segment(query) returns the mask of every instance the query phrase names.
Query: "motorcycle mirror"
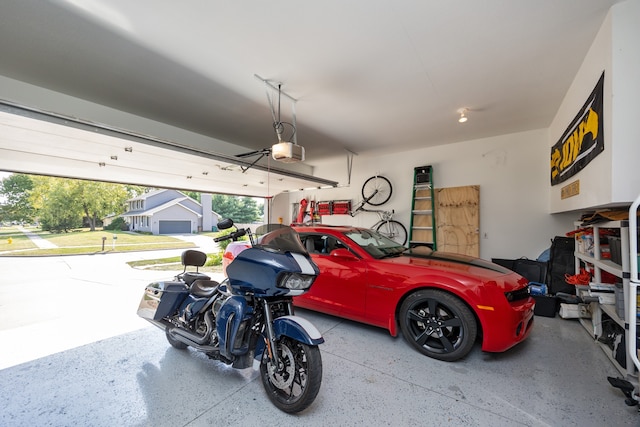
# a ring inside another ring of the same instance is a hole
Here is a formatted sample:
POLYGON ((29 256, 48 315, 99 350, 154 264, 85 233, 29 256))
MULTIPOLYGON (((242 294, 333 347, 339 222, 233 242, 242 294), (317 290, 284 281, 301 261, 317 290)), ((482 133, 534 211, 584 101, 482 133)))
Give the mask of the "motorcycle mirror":
POLYGON ((225 218, 225 219, 220 220, 217 225, 218 229, 223 230, 228 229, 234 226, 233 220, 229 218, 225 218))

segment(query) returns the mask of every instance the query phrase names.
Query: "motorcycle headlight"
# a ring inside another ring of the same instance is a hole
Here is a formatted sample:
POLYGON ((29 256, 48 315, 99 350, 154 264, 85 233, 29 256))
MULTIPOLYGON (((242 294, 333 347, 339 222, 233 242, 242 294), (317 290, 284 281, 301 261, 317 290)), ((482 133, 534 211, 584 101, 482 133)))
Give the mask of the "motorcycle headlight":
POLYGON ((307 290, 312 284, 317 276, 311 275, 307 275, 295 273, 288 273, 281 276, 278 282, 277 287, 282 288, 293 290, 307 290))

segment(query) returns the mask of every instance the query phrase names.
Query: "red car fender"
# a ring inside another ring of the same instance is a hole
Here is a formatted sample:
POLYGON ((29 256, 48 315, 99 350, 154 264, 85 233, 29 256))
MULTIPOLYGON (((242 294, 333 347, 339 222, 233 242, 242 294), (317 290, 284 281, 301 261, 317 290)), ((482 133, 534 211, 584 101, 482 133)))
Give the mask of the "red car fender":
POLYGON ((502 352, 522 341, 529 335, 533 321, 533 309, 534 301, 532 297, 513 303, 509 303, 504 296, 503 288, 494 281, 469 283, 461 293, 460 282, 444 276, 423 277, 421 286, 412 287, 404 293, 402 298, 399 302, 396 311, 396 318, 399 314, 399 308, 404 300, 409 294, 418 289, 439 289, 450 293, 456 296, 470 308, 478 321, 479 333, 482 337, 482 350, 489 352, 502 352))
POLYGON ((438 275, 423 276, 413 277, 407 282, 407 286, 398 301, 393 315, 389 320, 389 330, 392 336, 397 336, 397 330, 401 305, 408 296, 416 291, 424 289, 435 289, 447 292, 457 297, 470 308, 479 322, 479 333, 484 329, 490 317, 486 315, 491 309, 487 306, 479 303, 481 295, 479 292, 479 284, 473 280, 469 280, 468 286, 461 287, 461 282, 450 277, 438 275))

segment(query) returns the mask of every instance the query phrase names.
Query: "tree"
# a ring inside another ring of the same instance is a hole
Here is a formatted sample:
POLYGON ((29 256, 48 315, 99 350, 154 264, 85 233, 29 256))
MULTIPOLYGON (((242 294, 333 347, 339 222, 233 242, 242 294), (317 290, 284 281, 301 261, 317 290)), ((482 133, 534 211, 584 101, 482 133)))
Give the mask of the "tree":
POLYGON ((201 201, 201 193, 193 191, 182 191, 184 194, 191 198, 200 203, 201 201))
POLYGON ((30 201, 30 193, 33 187, 33 181, 29 175, 21 174, 13 174, 6 178, 3 178, 0 184, 0 196, 4 197, 4 202, 0 206, 0 219, 10 221, 25 221, 29 222, 33 220, 35 216, 35 211, 30 201))
POLYGON ((123 210, 124 203, 129 196, 124 186, 120 184, 116 184, 91 181, 75 181, 76 190, 75 195, 82 208, 85 217, 89 221, 90 231, 95 231, 97 221, 101 218, 112 213, 121 213, 123 210))
POLYGON ((31 200, 33 205, 37 210, 42 229, 54 232, 67 232, 82 225, 82 207, 76 202, 75 193, 76 189, 71 180, 67 179, 38 176, 33 178, 34 186, 31 195, 31 200))
POLYGON ((53 231, 66 231, 81 226, 83 216, 88 220, 91 231, 95 231, 97 222, 100 218, 113 213, 117 214, 124 211, 124 203, 130 196, 132 192, 137 192, 139 188, 118 184, 81 180, 47 177, 34 177, 34 186, 31 199, 34 206, 38 209, 43 229, 53 231))
POLYGON ((261 216, 260 208, 259 208, 255 199, 248 197, 231 196, 216 194, 212 196, 212 209, 224 218, 231 218, 237 223, 250 223, 259 220, 261 216))

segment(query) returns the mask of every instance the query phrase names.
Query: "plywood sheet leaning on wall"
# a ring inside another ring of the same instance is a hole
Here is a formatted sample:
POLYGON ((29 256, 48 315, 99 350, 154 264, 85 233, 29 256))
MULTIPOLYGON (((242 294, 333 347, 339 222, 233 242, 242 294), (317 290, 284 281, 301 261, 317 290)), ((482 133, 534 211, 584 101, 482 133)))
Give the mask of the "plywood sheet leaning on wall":
POLYGON ((479 257, 479 185, 444 188, 435 190, 436 225, 437 233, 438 251, 457 253, 479 257))

